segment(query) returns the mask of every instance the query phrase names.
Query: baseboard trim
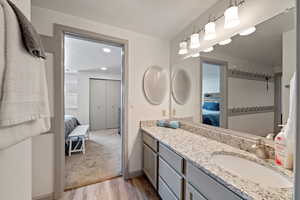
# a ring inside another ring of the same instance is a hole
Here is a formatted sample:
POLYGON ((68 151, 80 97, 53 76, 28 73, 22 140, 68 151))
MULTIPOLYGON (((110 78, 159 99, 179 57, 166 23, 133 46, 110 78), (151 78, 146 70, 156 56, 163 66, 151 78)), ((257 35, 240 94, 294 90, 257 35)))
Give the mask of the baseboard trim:
POLYGON ((54 193, 50 193, 48 194, 40 195, 32 198, 32 200, 54 200, 54 193))
POLYGON ((96 180, 96 181, 91 182, 79 185, 65 188, 64 190, 65 192, 68 191, 77 189, 83 187, 99 183, 107 181, 121 177, 122 177, 121 175, 117 175, 115 176, 109 177, 96 180))
POLYGON ((129 173, 127 177, 127 179, 130 179, 138 177, 143 175, 145 173, 141 170, 137 170, 139 171, 129 172, 129 173))

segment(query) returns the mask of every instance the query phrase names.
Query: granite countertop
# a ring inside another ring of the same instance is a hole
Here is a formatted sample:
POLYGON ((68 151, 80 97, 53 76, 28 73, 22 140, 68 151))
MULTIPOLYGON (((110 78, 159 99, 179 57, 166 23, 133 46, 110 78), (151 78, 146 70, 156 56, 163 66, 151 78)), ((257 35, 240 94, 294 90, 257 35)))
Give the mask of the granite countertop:
POLYGON ((246 199, 261 200, 291 200, 293 190, 292 188, 282 189, 267 187, 235 175, 223 169, 212 160, 212 156, 216 154, 226 154, 239 156, 258 163, 275 170, 287 177, 292 181, 292 172, 277 166, 270 160, 265 160, 259 159, 253 154, 207 138, 202 136, 182 129, 172 129, 153 126, 154 127, 142 127, 141 129, 164 144, 170 147, 180 155, 218 180, 237 193, 246 199))

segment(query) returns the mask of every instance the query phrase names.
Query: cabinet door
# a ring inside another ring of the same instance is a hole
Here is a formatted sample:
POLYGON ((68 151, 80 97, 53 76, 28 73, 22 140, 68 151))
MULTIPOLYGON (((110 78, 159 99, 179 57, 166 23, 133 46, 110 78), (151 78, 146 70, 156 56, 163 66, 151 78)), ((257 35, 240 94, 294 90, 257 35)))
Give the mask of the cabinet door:
POLYGON ((104 80, 90 79, 90 124, 91 130, 97 130, 106 129, 106 92, 105 94, 106 88, 106 81, 104 80))
POLYGON ((202 195, 194 188, 193 187, 192 185, 188 184, 186 186, 186 200, 206 200, 206 198, 202 195))
POLYGON ((157 187, 157 154, 147 146, 148 145, 143 144, 143 170, 146 175, 151 183, 156 190, 157 187))
POLYGON ((121 106, 121 82, 119 81, 111 80, 107 80, 106 83, 106 103, 107 101, 106 107, 107 111, 106 112, 107 118, 106 123, 106 127, 109 128, 119 128, 120 124, 119 121, 120 117, 119 117, 121 106))

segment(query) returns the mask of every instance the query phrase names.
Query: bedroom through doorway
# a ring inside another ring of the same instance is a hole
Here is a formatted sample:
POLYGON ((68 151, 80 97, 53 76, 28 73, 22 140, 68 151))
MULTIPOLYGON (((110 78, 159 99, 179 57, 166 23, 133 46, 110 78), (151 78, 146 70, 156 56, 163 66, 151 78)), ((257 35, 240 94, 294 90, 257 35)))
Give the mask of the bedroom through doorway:
POLYGON ((80 37, 77 35, 65 34, 64 39, 64 106, 65 146, 65 190, 68 190, 96 183, 116 177, 121 175, 122 167, 122 136, 121 125, 122 103, 122 83, 123 47, 113 44, 80 37))

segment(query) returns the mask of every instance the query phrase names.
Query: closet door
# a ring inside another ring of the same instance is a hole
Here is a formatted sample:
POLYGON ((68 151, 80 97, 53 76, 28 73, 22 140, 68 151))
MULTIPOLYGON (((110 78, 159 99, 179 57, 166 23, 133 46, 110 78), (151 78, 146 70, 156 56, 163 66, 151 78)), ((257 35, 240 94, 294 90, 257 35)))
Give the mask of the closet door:
POLYGON ((97 130, 106 129, 106 81, 104 80, 90 79, 90 126, 91 130, 97 130))
POLYGON ((121 88, 120 81, 112 81, 108 80, 106 86, 106 95, 107 101, 106 99, 107 104, 106 106, 107 110, 106 127, 109 128, 119 128, 120 124, 119 122, 120 116, 119 118, 121 103, 121 88))

